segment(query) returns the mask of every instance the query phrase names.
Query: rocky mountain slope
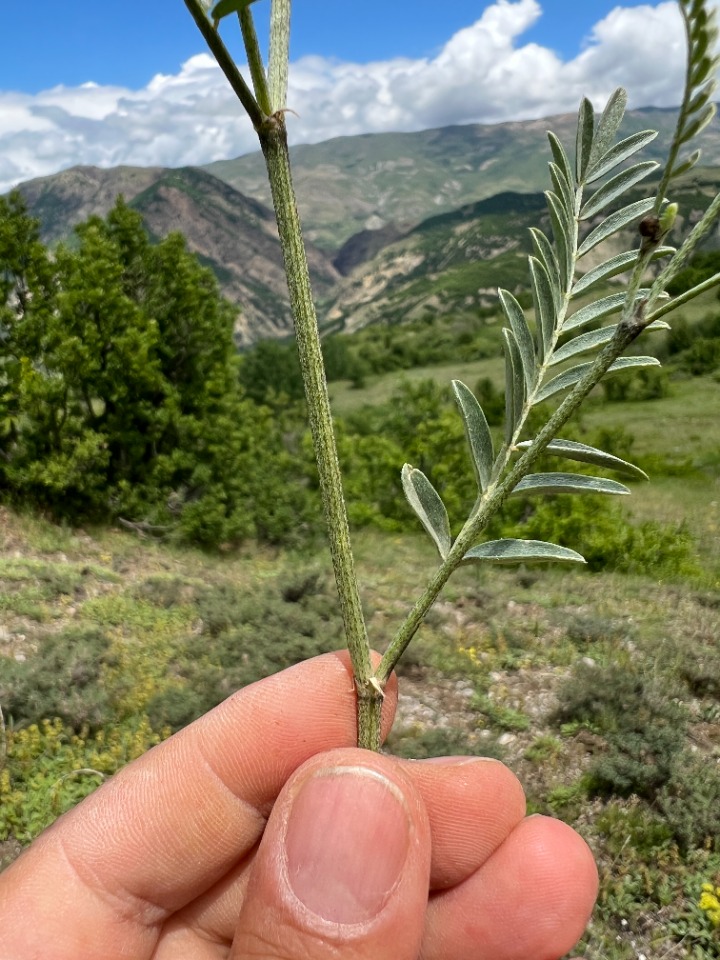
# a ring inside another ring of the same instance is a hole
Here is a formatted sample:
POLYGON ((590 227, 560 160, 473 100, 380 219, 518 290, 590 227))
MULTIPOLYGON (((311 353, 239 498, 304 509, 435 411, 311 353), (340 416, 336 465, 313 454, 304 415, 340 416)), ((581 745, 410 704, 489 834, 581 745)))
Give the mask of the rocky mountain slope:
MULTIPOLYGON (((348 275, 343 277, 332 299, 325 304, 322 320, 330 329, 351 332, 372 323, 395 323, 450 314, 475 314, 478 309, 496 303, 499 285, 516 293, 528 288, 527 255, 531 250, 529 228, 535 226, 551 234, 544 194, 505 192, 425 220, 402 236, 393 238, 385 227, 379 231, 374 245, 365 233, 358 235, 369 254, 365 261, 359 258, 348 275)), ((720 188, 720 169, 697 168, 673 186, 673 198, 681 208, 671 242, 675 242, 698 220, 720 188)), ((581 262, 585 271, 611 256, 632 248, 638 239, 634 226, 591 251, 581 262)), ((642 185, 623 202, 641 199, 652 188, 642 185)), ((720 246, 720 233, 717 226, 706 242, 707 246, 720 246)), ((601 214, 583 229, 588 230, 605 216, 601 214)))
MULTIPOLYGON (((175 230, 184 233, 189 246, 218 276, 224 295, 239 307, 236 335, 239 345, 245 345, 262 338, 287 336, 292 329, 282 257, 273 213, 260 202, 251 199, 199 168, 168 169, 123 167, 107 170, 89 167, 77 167, 54 176, 30 181, 21 187, 31 213, 41 220, 44 241, 51 243, 71 238, 71 228, 89 216, 106 214, 121 192, 132 207, 141 212, 150 235, 160 238, 175 230)), ((341 277, 328 256, 310 245, 308 253, 314 287, 319 297, 327 296, 341 277)))

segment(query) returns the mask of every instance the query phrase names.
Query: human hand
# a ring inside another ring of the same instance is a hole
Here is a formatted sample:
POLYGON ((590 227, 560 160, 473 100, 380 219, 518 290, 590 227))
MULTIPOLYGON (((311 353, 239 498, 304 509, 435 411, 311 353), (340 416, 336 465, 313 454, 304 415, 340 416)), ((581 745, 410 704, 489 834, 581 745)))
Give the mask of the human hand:
MULTIPOLYGON (((585 926, 596 892, 596 868, 584 842, 566 825, 545 817, 527 817, 520 783, 500 762, 459 757, 438 762, 403 761, 355 749, 355 696, 347 655, 331 654, 308 661, 238 692, 210 713, 132 763, 42 834, 0 878, 0 957, 15 960, 241 960, 555 960, 573 946, 585 926)), ((388 684, 383 714, 384 730, 389 730, 397 698, 395 679, 388 684)))

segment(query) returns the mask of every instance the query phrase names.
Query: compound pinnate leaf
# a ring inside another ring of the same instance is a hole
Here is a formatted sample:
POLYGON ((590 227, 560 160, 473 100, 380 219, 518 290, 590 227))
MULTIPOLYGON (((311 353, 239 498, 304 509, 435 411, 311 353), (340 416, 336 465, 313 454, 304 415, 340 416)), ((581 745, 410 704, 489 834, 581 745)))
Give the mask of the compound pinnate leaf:
POLYGON ((493 441, 485 415, 478 401, 470 389, 461 381, 453 380, 452 385, 455 396, 462 418, 466 435, 470 449, 477 482, 480 489, 484 491, 489 484, 494 460, 493 441))
MULTIPOLYGON (((614 470, 625 475, 638 479, 649 480, 647 474, 638 467, 613 455, 607 453, 597 448, 574 441, 562 439, 553 439, 545 449, 545 453, 565 458, 573 461, 586 463, 614 470)), ((524 441, 517 444, 518 449, 524 449, 530 447, 533 441, 524 441)))
POLYGON ((430 481, 422 472, 406 463, 402 470, 402 485, 407 499, 426 530, 435 543, 442 559, 446 558, 450 550, 452 542, 447 511, 442 500, 430 481))
POLYGON ((568 493, 592 493, 612 495, 628 495, 631 491, 622 484, 609 479, 570 473, 541 473, 526 476, 519 482, 510 495, 515 496, 542 495, 568 493))
POLYGON ((586 562, 582 555, 572 550, 549 542, 508 538, 494 541, 489 541, 472 548, 464 556, 462 563, 486 561, 500 563, 514 563, 534 561, 569 561, 582 563, 586 562))
MULTIPOLYGON (((580 364, 565 371, 546 383, 541 389, 536 396, 537 403, 548 399, 561 391, 574 386, 587 372, 593 364, 589 362, 580 364)), ((607 373, 617 372, 636 367, 660 366, 660 362, 656 358, 647 356, 632 356, 630 357, 622 357, 614 361, 608 369, 607 373)))

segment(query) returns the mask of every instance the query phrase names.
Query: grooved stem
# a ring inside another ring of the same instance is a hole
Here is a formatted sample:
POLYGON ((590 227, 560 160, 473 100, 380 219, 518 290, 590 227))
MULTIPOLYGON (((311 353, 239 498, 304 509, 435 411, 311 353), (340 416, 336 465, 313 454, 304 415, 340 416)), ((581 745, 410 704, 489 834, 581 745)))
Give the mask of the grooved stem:
POLYGON ((347 641, 358 691, 358 745, 377 750, 380 742, 379 715, 383 692, 372 684, 373 671, 350 543, 349 530, 333 428, 316 316, 311 290, 309 272, 292 182, 284 117, 279 112, 259 130, 260 143, 266 162, 287 277, 299 355, 320 482, 320 486, 330 542, 330 548, 347 641))

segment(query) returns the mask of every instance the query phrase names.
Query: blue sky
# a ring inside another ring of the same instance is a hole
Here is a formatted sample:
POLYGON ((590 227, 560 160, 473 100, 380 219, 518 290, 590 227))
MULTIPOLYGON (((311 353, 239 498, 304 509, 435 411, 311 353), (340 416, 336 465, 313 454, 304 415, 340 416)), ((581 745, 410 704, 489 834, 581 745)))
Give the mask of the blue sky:
MULTIPOLYGON (((202 49, 202 42, 181 0, 145 0, 140 4, 119 0, 36 0, 30 5, 12 0, 6 0, 2 14, 3 40, 0 59, 0 89, 34 93, 61 84, 72 86, 89 81, 137 88, 145 85, 155 73, 174 73, 184 61, 202 49)), ((477 0, 366 0, 362 3, 339 0, 296 0, 293 9, 293 58, 311 54, 360 62, 403 56, 416 58, 432 55, 452 34, 475 21, 490 3, 477 0)), ((595 23, 617 5, 609 0, 543 0, 542 15, 523 39, 550 47, 566 57, 575 56, 595 23)), ((254 7, 259 24, 269 0, 263 0, 254 7)), ((623 7, 639 6, 642 0, 624 0, 623 7)))
MULTIPOLYGON (((289 99, 289 135, 292 143, 315 142, 342 135, 533 119, 575 110, 583 95, 600 108, 617 85, 627 87, 631 106, 673 106, 680 101, 684 68, 684 31, 673 0, 488 0, 294 0, 289 99)), ((180 166, 233 157, 256 148, 253 133, 208 52, 181 0, 34 0, 33 4, 4 0, 0 28, 0 189, 77 164, 99 165, 180 166)), ((262 36, 270 0, 260 0, 252 6, 262 36)), ((234 17, 223 23, 223 36, 237 34, 234 17)))

